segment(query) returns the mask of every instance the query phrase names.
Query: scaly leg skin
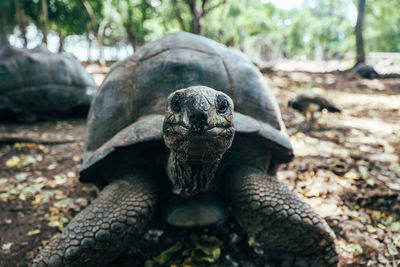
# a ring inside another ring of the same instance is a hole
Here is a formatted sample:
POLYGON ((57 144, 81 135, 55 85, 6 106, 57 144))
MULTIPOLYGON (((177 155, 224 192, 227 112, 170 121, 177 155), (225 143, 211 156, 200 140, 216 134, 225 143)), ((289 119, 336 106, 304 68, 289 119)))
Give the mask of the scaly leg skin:
POLYGON ((290 191, 285 185, 274 178, 263 173, 258 169, 251 167, 245 167, 231 171, 227 178, 226 184, 227 196, 230 202, 235 217, 245 230, 251 235, 255 235, 257 240, 263 243, 264 246, 269 249, 274 249, 295 255, 296 261, 287 266, 337 266, 338 259, 334 244, 334 234, 326 223, 311 207, 290 191))
POLYGON ((44 249, 40 251, 40 255, 34 260, 33 266, 37 267, 80 266, 105 266, 116 257, 132 242, 139 237, 149 225, 153 216, 156 204, 157 188, 155 184, 148 175, 138 173, 135 177, 122 180, 118 180, 105 187, 96 200, 76 216, 68 225, 61 235, 61 236, 51 241, 44 249))

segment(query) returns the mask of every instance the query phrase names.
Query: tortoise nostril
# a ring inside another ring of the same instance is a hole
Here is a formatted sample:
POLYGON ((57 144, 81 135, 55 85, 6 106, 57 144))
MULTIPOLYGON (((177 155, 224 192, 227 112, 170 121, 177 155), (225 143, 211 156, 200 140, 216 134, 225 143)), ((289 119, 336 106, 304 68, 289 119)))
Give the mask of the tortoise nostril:
POLYGON ((204 127, 207 123, 207 121, 208 117, 206 113, 200 110, 193 110, 189 115, 189 120, 192 126, 193 127, 197 129, 200 128, 204 128, 204 127))

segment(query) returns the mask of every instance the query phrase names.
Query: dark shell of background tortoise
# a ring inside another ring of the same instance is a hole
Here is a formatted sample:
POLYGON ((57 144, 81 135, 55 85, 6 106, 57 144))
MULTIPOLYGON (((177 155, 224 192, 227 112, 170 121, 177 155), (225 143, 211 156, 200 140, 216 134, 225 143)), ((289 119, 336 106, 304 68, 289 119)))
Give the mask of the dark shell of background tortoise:
POLYGON ((193 34, 181 32, 167 35, 142 47, 132 56, 113 66, 95 95, 88 117, 87 133, 83 158, 83 166, 79 177, 82 182, 98 182, 102 168, 108 168, 107 159, 123 158, 116 153, 119 149, 130 147, 145 142, 162 140, 162 129, 166 100, 169 94, 178 89, 199 85, 203 85, 227 93, 234 101, 234 113, 236 133, 252 134, 257 137, 253 140, 262 140, 260 144, 273 151, 273 158, 278 163, 288 162, 293 158, 292 148, 283 123, 277 103, 260 72, 256 68, 243 54, 207 38, 193 34))
POLYGON ((88 74, 81 64, 71 56, 52 53, 42 46, 30 50, 17 48, 9 46, 0 49, 0 120, 13 121, 30 121, 65 118, 69 116, 86 116, 90 106, 92 95, 96 88, 96 84, 90 74, 88 74))

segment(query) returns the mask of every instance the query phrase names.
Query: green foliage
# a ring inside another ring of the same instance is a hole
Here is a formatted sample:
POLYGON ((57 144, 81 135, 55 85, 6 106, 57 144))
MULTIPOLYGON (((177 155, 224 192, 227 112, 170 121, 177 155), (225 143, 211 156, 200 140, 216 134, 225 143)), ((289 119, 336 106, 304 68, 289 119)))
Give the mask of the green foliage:
POLYGON ((142 0, 127 0, 123 1, 116 1, 115 4, 120 15, 122 25, 125 30, 127 39, 129 43, 135 47, 142 45, 145 41, 145 36, 152 32, 152 30, 144 24, 149 20, 154 18, 154 11, 155 7, 153 7, 150 1, 142 0))
POLYGON ((387 0, 383 1, 375 0, 369 0, 367 3, 367 9, 365 23, 365 37, 367 50, 381 52, 400 52, 400 2, 397 0, 387 0))
MULTIPOLYGON (((247 52, 255 52, 263 59, 274 59, 282 57, 318 59, 339 58, 354 50, 354 21, 349 18, 349 10, 355 10, 355 0, 304 0, 302 8, 287 11, 278 9, 272 4, 257 0, 147 0, 47 0, 50 29, 64 36, 73 35, 85 35, 95 37, 100 44, 113 45, 123 42, 130 44, 136 48, 167 33, 184 30, 193 31, 197 21, 202 34, 227 45, 236 47, 247 52), (191 7, 196 6, 196 12, 191 7), (91 34, 87 34, 88 29, 91 34)), ((368 0, 367 6, 364 35, 367 51, 381 51, 400 52, 400 5, 398 0, 368 0)), ((41 30, 43 23, 41 0, 24 1, 23 0, 0 0, 0 11, 4 14, 2 20, 9 24, 2 27, 2 32, 12 32, 14 27, 19 26, 14 3, 17 1, 24 12, 26 24, 36 24, 41 30)))
POLYGON ((204 35, 213 39, 217 40, 230 46, 235 46, 244 51, 249 47, 258 47, 263 57, 267 57, 276 47, 279 47, 283 40, 283 36, 280 31, 280 26, 283 22, 282 14, 271 4, 265 4, 258 1, 236 1, 230 0, 224 6, 214 12, 213 16, 207 16, 204 25, 204 35))
POLYGON ((85 34, 87 28, 86 26, 90 21, 89 15, 85 12, 85 8, 80 0, 52 0, 48 2, 49 13, 49 20, 51 24, 51 28, 55 31, 59 32, 66 36, 75 34, 78 35, 85 34))

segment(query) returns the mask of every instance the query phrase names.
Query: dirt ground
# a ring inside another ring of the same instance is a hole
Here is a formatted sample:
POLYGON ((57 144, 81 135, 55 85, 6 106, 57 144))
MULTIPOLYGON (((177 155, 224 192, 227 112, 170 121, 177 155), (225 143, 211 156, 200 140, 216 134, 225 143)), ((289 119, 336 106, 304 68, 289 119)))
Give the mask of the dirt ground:
MULTIPOLYGON (((400 158, 400 79, 369 80, 357 79, 338 74, 275 70, 264 75, 277 98, 296 156, 291 163, 281 166, 277 177, 308 202, 325 218, 336 234, 336 243, 342 266, 400 266, 400 158), (300 89, 312 89, 326 95, 343 111, 339 114, 322 113, 311 132, 302 131, 303 117, 287 107, 287 103, 300 89)), ((4 124, 0 126, 0 266, 28 266, 40 247, 48 241, 51 236, 61 231, 73 217, 96 197, 97 189, 90 185, 79 184, 77 175, 80 167, 85 128, 85 119, 27 124, 4 124)), ((280 266, 272 260, 271 252, 263 250, 254 238, 248 238, 230 217, 226 222, 208 228, 180 230, 156 224, 145 236, 139 246, 129 248, 112 266, 280 266)))

